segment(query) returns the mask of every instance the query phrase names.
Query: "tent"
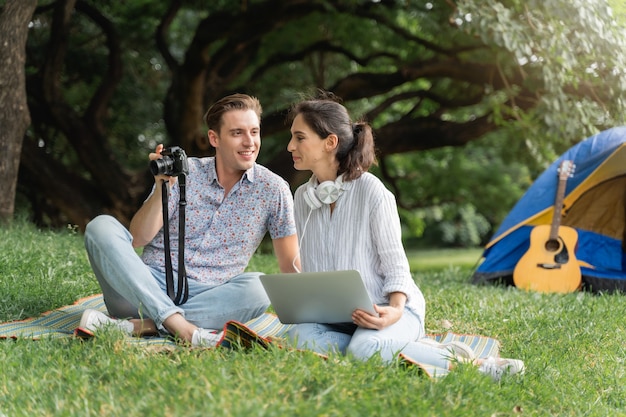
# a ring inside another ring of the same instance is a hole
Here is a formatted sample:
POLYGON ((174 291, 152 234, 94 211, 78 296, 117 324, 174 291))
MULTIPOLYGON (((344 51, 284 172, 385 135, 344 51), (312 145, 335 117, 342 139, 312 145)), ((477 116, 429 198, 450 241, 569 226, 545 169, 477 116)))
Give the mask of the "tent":
POLYGON ((571 177, 567 179, 561 214, 561 225, 572 227, 579 233, 574 257, 581 263, 582 284, 584 289, 596 292, 626 291, 626 259, 622 243, 625 237, 626 199, 626 126, 603 131, 576 144, 562 155, 537 178, 509 213, 486 246, 480 264, 473 274, 472 282, 476 284, 492 282, 513 284, 512 275, 518 261, 530 247, 530 232, 535 226, 552 224, 557 186, 559 181, 558 169, 563 161, 573 161, 575 169, 571 177))

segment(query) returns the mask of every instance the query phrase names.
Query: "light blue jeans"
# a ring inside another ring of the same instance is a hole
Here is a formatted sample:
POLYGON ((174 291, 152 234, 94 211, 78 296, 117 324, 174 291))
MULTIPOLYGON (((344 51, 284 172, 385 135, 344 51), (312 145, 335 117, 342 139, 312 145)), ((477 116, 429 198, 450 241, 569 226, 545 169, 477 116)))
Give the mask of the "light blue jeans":
POLYGON ((419 317, 410 310, 405 308, 403 315, 399 321, 381 330, 375 330, 358 327, 352 323, 331 324, 305 323, 292 326, 287 333, 288 338, 294 342, 299 349, 307 349, 324 354, 338 352, 362 360, 366 360, 378 353, 384 362, 388 363, 396 359, 400 352, 414 360, 440 367, 448 368, 451 354, 446 350, 432 345, 419 342, 425 335, 424 327, 419 317))
MULTIPOLYGON (((187 303, 177 307, 168 296, 166 290, 165 274, 146 265, 132 247, 132 234, 118 221, 109 215, 101 215, 88 222, 85 233, 85 245, 92 268, 101 287, 108 312, 111 316, 121 318, 151 318, 160 330, 165 330, 161 323, 173 314, 179 313, 196 326, 208 329, 221 329, 228 320, 245 322, 259 316, 266 311, 270 303, 259 279, 261 273, 253 272, 240 274, 222 285, 208 285, 189 279, 189 297, 187 303)), ((174 282, 176 288, 177 280, 176 272, 174 282)))

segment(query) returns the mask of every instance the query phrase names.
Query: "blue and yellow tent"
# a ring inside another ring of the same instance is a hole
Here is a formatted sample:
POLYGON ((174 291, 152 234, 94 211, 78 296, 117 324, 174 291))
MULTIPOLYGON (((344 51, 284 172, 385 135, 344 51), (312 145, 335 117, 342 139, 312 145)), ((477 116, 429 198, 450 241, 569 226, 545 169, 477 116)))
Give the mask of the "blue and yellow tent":
POLYGON ((534 226, 552 224, 556 192, 559 180, 558 169, 563 161, 573 161, 575 168, 572 177, 567 180, 560 225, 574 227, 579 234, 575 256, 581 265, 583 289, 594 291, 626 291, 626 264, 623 241, 625 237, 626 203, 626 127, 616 127, 587 138, 567 151, 539 176, 506 217, 484 249, 482 262, 472 276, 473 283, 498 282, 512 284, 512 273, 519 259, 526 253, 530 245, 529 235, 534 226))

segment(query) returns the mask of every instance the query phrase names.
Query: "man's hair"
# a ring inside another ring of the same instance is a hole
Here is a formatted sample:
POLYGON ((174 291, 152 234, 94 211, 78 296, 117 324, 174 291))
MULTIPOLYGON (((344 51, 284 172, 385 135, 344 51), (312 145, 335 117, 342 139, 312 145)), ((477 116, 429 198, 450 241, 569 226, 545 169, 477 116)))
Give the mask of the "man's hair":
POLYGON ((224 113, 234 110, 253 110, 261 121, 262 108, 258 99, 249 95, 236 93, 223 98, 214 103, 208 110, 204 116, 204 120, 209 130, 220 131, 222 124, 222 117, 224 113))

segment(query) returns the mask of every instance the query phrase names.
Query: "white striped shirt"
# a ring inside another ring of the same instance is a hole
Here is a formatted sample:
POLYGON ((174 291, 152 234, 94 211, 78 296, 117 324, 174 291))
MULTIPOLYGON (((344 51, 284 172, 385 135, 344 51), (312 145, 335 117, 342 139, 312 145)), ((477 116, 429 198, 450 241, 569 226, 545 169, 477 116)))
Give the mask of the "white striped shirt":
POLYGON ((344 191, 337 201, 331 217, 329 204, 313 210, 305 202, 303 195, 309 182, 302 185, 295 192, 295 212, 297 231, 301 241, 301 261, 303 271, 325 271, 355 269, 360 272, 370 296, 376 304, 389 304, 389 294, 393 292, 401 292, 407 295, 407 307, 420 317, 424 324, 425 301, 422 293, 411 276, 409 265, 401 239, 401 226, 394 196, 375 175, 366 172, 359 179, 343 183, 344 191))

